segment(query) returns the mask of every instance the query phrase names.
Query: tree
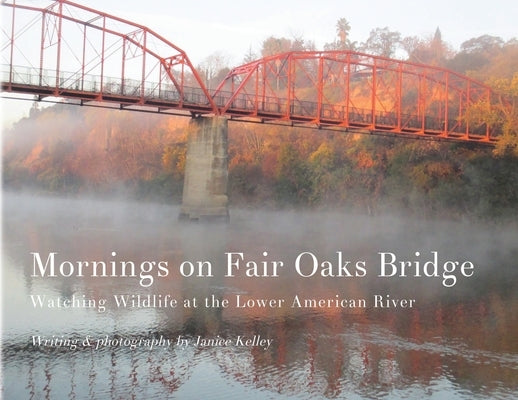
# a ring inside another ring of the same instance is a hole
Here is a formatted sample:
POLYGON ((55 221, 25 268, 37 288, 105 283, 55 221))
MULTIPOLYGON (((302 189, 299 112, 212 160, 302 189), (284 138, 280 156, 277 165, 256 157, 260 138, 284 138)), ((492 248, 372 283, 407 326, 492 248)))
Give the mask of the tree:
POLYGON ((351 28, 349 23, 345 18, 341 18, 337 21, 336 26, 336 28, 337 34, 339 38, 340 43, 345 44, 348 39, 349 33, 351 28))
POLYGON ((185 170, 186 156, 186 143, 175 143, 167 146, 163 151, 161 161, 165 172, 170 174, 176 179, 182 179, 184 175, 185 170))
POLYGON ((302 158, 296 147, 292 144, 288 142, 281 145, 279 152, 279 157, 277 166, 276 183, 276 189, 278 198, 281 203, 294 204, 302 204, 306 203, 311 189, 311 183, 308 174, 308 169, 306 161, 302 158))
POLYGON ((206 86, 209 90, 214 88, 224 77, 229 70, 228 66, 229 64, 229 56, 219 51, 207 56, 198 67, 203 79, 206 86))
POLYGON ((348 159, 344 156, 340 144, 344 144, 337 139, 338 135, 328 137, 321 143, 317 149, 310 154, 308 165, 308 174, 311 181, 311 191, 309 199, 309 203, 313 205, 335 206, 339 204, 343 204, 346 199, 350 185, 348 178, 351 174, 351 167, 348 159))
POLYGON ((482 122, 487 123, 492 129, 501 130, 501 134, 494 150, 495 155, 500 156, 505 156, 509 155, 518 156, 518 72, 516 72, 512 79, 504 78, 490 78, 487 82, 494 90, 497 98, 490 103, 486 100, 482 100, 470 106, 467 111, 465 118, 468 123, 473 123, 478 124, 482 122))
POLYGON ((348 21, 344 18, 340 18, 336 23, 336 27, 337 39, 333 42, 324 44, 324 50, 354 50, 356 46, 356 43, 349 40, 349 35, 351 27, 348 21))
POLYGON ((450 68, 464 74, 472 74, 476 71, 482 70, 492 63, 493 59, 501 53, 504 42, 501 38, 494 36, 484 35, 479 37, 470 39, 461 44, 461 51, 454 56, 448 63, 448 68, 450 68))
POLYGON ((283 37, 279 38, 272 36, 263 41, 261 52, 262 57, 266 57, 287 52, 296 51, 314 50, 315 46, 312 42, 307 42, 300 36, 295 36, 291 39, 283 37))
POLYGON ((498 102, 492 114, 496 113, 499 117, 502 128, 502 135, 495 148, 495 154, 501 156, 511 154, 518 157, 518 72, 516 72, 512 79, 503 78, 501 79, 490 79, 489 84, 498 92, 498 102))
POLYGON ((419 47, 423 45, 423 40, 420 38, 416 36, 408 36, 401 39, 400 44, 401 48, 407 53, 407 58, 412 61, 412 56, 419 48, 419 47))
MULTIPOLYGON (((498 77, 512 80, 517 71, 518 61, 518 39, 511 39, 500 48, 493 48, 490 52, 486 53, 486 57, 489 61, 477 69, 477 73, 471 75, 476 79, 483 80, 487 80, 488 77, 498 77)), ((477 67, 473 66, 469 70, 473 70, 477 67)))
POLYGON ((285 38, 278 38, 273 36, 269 36, 263 43, 261 53, 263 57, 267 57, 273 55, 287 52, 292 50, 292 40, 285 38))
POLYGON ((399 32, 391 31, 386 27, 382 28, 378 28, 371 30, 370 35, 366 42, 361 45, 361 50, 365 52, 370 54, 383 56, 389 58, 393 57, 401 41, 401 35, 399 32))
POLYGON ((406 37, 401 41, 403 49, 408 53, 409 61, 431 65, 444 66, 447 60, 451 59, 453 55, 453 52, 447 43, 442 40, 442 35, 438 27, 433 37, 425 40, 415 37, 406 37))
POLYGON ((486 34, 478 37, 470 39, 466 41, 461 44, 461 52, 468 53, 484 53, 490 55, 494 55, 504 44, 503 39, 499 37, 486 34))
POLYGON ((252 62, 258 58, 256 53, 253 51, 251 45, 248 50, 243 59, 243 62, 246 63, 252 62))

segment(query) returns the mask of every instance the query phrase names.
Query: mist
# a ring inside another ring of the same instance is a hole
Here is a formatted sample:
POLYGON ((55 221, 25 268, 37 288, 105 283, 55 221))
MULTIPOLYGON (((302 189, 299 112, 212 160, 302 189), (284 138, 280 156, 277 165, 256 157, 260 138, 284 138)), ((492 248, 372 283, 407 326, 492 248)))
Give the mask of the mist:
MULTIPOLYGON (((125 258, 135 261, 169 259, 172 266, 177 266, 180 258, 187 260, 208 260, 214 263, 215 274, 222 277, 225 270, 225 254, 229 252, 242 252, 246 260, 259 262, 279 260, 286 266, 280 273, 286 278, 304 281, 320 280, 333 286, 353 282, 366 288, 385 286, 420 288, 420 295, 442 293, 447 296, 471 288, 477 283, 487 283, 494 273, 515 278, 513 263, 518 252, 518 230, 515 220, 505 224, 408 218, 397 215, 377 215, 373 216, 334 211, 269 210, 232 208, 229 224, 184 222, 178 220, 179 206, 149 202, 138 202, 119 198, 99 199, 94 197, 70 198, 6 191, 3 196, 4 250, 27 265, 29 252, 38 251, 44 254, 53 251, 81 260, 109 259, 112 251, 125 258), (437 251, 440 265, 446 261, 469 261, 475 265, 473 278, 460 278, 452 288, 441 287, 439 279, 428 277, 412 277, 411 267, 407 277, 384 279, 379 276, 379 252, 390 252, 397 256, 398 261, 427 262, 437 251), (320 276, 318 271, 309 279, 296 275, 293 265, 296 257, 305 252, 312 253, 320 264, 325 261, 337 264, 337 252, 352 264, 362 260, 368 269, 365 277, 320 276)), ((241 271, 241 280, 246 280, 241 271)))
MULTIPOLYGON (((138 391, 154 385, 155 366, 165 366, 165 357, 175 372, 190 367, 178 390, 199 393, 195 371, 203 366, 205 380, 209 365, 211 382, 223 378, 248 390, 268 391, 273 378, 277 392, 292 395, 301 389, 292 385, 304 377, 306 361, 315 355, 315 372, 327 378, 311 386, 312 398, 326 398, 327 381, 334 378, 341 389, 370 396, 385 386, 363 384, 365 379, 372 381, 371 373, 351 381, 362 367, 363 354, 379 366, 380 382, 387 373, 398 387, 411 378, 425 389, 434 375, 425 368, 415 368, 443 359, 449 374, 463 376, 465 367, 485 376, 496 367, 499 382, 494 390, 512 393, 515 384, 509 373, 516 365, 511 342, 504 332, 512 336, 515 329, 516 290, 518 247, 516 222, 493 224, 331 211, 245 209, 232 206, 229 223, 206 223, 178 221, 179 206, 114 198, 54 196, 39 193, 3 191, 2 206, 3 241, 2 246, 4 360, 17 360, 3 375, 18 369, 33 375, 36 388, 50 385, 38 371, 40 363, 47 363, 47 370, 62 369, 65 349, 42 350, 26 343, 36 331, 42 337, 91 337, 98 341, 116 338, 132 343, 161 338, 195 340, 255 334, 272 342, 253 357, 240 347, 149 350, 104 346, 92 352, 77 348, 71 361, 86 366, 84 374, 73 368, 75 390, 82 393, 93 384, 82 380, 92 362, 117 368, 137 362, 146 367, 138 371, 138 391), (138 265, 144 261, 167 262, 168 276, 156 278, 150 287, 141 287, 138 277, 88 277, 34 277, 31 252, 39 252, 45 260, 50 251, 69 263, 118 260, 130 261, 138 265), (444 260, 471 261, 474 265, 473 277, 465 278, 456 273, 458 280, 453 287, 444 287, 441 277, 377 277, 379 252, 392 252, 400 259, 413 260, 416 250, 422 254, 424 262, 433 250, 444 260), (228 253, 242 253, 244 262, 256 261, 262 275, 264 261, 269 269, 273 261, 283 263, 276 276, 246 276, 248 265, 227 276, 228 253), (195 297, 200 303, 196 308, 120 308, 110 299, 114 296, 132 301, 192 301, 195 297), (29 295, 39 296, 40 301, 57 298, 65 301, 94 301, 92 308, 59 310, 33 307, 29 295), (297 255, 310 253, 318 259, 318 274, 304 278, 293 269, 297 255), (180 267, 185 260, 196 266, 198 261, 212 263, 212 276, 182 275, 180 267), (353 276, 320 276, 320 265, 330 265, 338 272, 337 252, 342 252, 342 262, 351 261, 346 270, 353 276), (347 308, 307 308, 306 301, 332 304, 340 300, 347 308), (375 298, 385 300, 412 304, 412 308, 383 308, 375 298), (247 304, 285 300, 282 307, 267 309, 247 304), (348 365, 337 377, 329 368, 344 357, 348 365), (228 307, 204 308, 209 298, 214 303, 239 301, 228 307), (272 354, 286 354, 287 363, 280 366, 271 361, 272 354), (356 276, 353 264, 364 261, 366 274, 356 276), (467 349, 459 344, 459 337, 481 346, 467 349), (254 369, 253 381, 241 371, 254 369), (397 354, 388 365, 385 352, 397 354), (485 334, 493 329, 496 320, 498 336, 485 334), (473 366, 472 360, 486 360, 473 366), (359 307, 364 299, 368 307, 359 307)), ((50 386, 55 393, 67 386, 57 374, 52 374, 50 386)), ((120 377, 124 389, 136 385, 120 377)), ((94 385, 102 385, 102 374, 95 375, 94 385)), ((474 387, 471 378, 466 387, 474 387)))

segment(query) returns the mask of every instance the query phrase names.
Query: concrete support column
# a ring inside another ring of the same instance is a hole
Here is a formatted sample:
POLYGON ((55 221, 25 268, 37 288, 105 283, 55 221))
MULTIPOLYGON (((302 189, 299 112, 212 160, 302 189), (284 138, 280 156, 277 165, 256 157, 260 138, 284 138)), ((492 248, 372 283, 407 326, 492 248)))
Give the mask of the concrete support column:
POLYGON ((223 117, 196 117, 191 120, 188 129, 188 138, 185 173, 182 203, 180 214, 180 219, 199 220, 229 220, 227 187, 228 183, 228 120, 223 117))

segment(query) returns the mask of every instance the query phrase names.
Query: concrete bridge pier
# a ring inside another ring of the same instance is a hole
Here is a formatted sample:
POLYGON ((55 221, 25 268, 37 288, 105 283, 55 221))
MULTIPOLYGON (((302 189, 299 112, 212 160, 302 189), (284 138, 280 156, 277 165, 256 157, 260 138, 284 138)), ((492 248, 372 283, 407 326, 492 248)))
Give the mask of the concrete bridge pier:
POLYGON ((182 204, 179 218, 187 220, 220 220, 229 221, 228 197, 228 120, 223 117, 195 117, 190 121, 188 129, 188 139, 184 182, 182 204))

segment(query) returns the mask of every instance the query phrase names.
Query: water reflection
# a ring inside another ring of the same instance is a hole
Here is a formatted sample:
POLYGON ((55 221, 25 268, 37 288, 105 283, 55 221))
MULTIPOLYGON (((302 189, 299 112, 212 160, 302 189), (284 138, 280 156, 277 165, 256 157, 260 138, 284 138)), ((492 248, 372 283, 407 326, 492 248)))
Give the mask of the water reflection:
POLYGON ((402 221, 392 217, 374 218, 326 213, 291 213, 234 211, 231 225, 201 225, 177 223, 177 207, 94 200, 74 200, 7 193, 3 206, 3 331, 4 394, 6 398, 65 398, 80 399, 255 398, 260 399, 309 398, 511 398, 518 393, 518 308, 515 227, 493 229, 442 222, 402 221), (438 279, 382 280, 371 274, 363 279, 325 278, 303 278, 287 267, 276 277, 226 276, 226 252, 243 252, 247 257, 261 261, 266 250, 269 260, 291 260, 307 250, 330 260, 339 250, 352 259, 371 262, 377 251, 389 250, 410 253, 415 250, 438 250, 447 257, 469 259, 477 264, 477 273, 472 279, 460 280, 454 288, 445 288, 438 279), (107 260, 112 251, 137 264, 149 259, 167 261, 171 273, 148 288, 140 286, 137 278, 98 278, 94 277, 32 278, 31 251, 47 254, 52 250, 67 260, 107 260), (170 296, 182 302, 198 300, 198 307, 119 308, 112 295, 170 296), (85 298, 97 301, 108 299, 104 313, 95 308, 50 309, 33 307, 30 294, 66 299, 85 298), (333 299, 336 295, 350 299, 369 299, 367 307, 291 308, 292 298, 333 299), (213 277, 183 277, 177 267, 185 260, 210 260, 213 265, 213 277), (373 309, 371 299, 374 294, 417 299, 415 308, 373 309), (34 337, 77 339, 79 344, 75 351, 63 346, 33 346, 34 337), (286 299, 283 307, 235 307, 237 295, 242 301, 262 299, 286 299), (112 343, 98 348, 79 345, 88 336, 92 341, 110 339, 112 343), (132 348, 121 343, 145 343, 169 339, 171 344, 132 348), (230 340, 230 345, 194 346, 194 342, 215 339, 230 340), (204 307, 206 297, 210 303, 228 301, 228 307, 204 307), (272 340, 267 350, 252 340, 272 340), (179 345, 181 339, 190 345, 179 345))

